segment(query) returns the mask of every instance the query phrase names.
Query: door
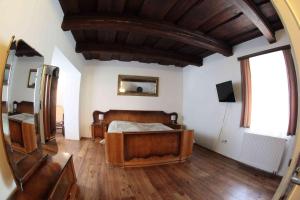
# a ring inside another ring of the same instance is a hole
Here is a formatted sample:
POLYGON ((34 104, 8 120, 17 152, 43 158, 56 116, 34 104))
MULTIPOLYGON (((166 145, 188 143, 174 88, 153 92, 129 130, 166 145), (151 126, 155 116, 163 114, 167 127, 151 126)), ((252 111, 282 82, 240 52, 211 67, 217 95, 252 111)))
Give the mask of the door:
MULTIPOLYGON (((299 0, 271 0, 278 13, 280 17, 289 36, 296 60, 296 67, 298 87, 299 92, 300 84, 299 78, 300 70, 300 54, 299 56, 300 48, 300 42, 299 38, 300 30, 300 7, 299 0)), ((300 199, 300 186, 296 182, 295 178, 300 176, 300 171, 297 175, 297 172, 300 166, 298 160, 300 153, 300 116, 299 118, 300 109, 298 109, 298 126, 297 130, 295 146, 292 157, 290 165, 280 184, 273 198, 275 200, 281 199, 298 200, 300 199)), ((298 105, 300 105, 299 98, 298 100, 298 105)), ((300 108, 300 106, 297 107, 300 108)))
MULTIPOLYGON (((281 195, 280 199, 293 200, 299 200, 300 198, 300 159, 298 159, 295 166, 296 166, 293 171, 291 178, 289 179, 288 186, 285 192, 281 195)), ((291 165, 289 166, 293 168, 291 165)), ((300 158, 299 156, 298 158, 300 158)))

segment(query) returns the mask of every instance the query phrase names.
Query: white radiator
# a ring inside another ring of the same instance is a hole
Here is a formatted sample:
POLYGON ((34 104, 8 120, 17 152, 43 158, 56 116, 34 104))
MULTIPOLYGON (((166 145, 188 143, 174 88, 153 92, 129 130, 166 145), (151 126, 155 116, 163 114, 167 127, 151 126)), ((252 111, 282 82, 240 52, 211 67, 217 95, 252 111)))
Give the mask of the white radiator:
POLYGON ((249 133, 245 133, 244 136, 241 152, 240 159, 241 162, 259 169, 269 172, 273 173, 277 173, 279 168, 284 151, 285 147, 286 139, 267 136, 249 133))

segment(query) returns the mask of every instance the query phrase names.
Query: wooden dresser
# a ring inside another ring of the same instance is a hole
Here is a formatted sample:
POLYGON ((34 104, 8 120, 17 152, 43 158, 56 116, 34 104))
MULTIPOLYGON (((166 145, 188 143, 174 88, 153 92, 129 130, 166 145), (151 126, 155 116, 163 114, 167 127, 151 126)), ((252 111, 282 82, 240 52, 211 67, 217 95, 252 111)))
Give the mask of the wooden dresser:
POLYGON ((50 156, 30 178, 24 185, 23 191, 19 188, 8 198, 11 200, 44 200, 48 199, 53 200, 62 200, 77 199, 79 193, 79 189, 76 183, 76 177, 73 165, 73 160, 71 155, 67 153, 59 153, 54 156, 50 156))

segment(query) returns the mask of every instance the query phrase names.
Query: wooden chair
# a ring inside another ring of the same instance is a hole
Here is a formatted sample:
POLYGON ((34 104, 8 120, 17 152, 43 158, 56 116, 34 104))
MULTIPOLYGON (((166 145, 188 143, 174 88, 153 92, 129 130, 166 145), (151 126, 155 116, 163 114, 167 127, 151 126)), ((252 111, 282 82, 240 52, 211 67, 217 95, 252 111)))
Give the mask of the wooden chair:
POLYGON ((64 118, 64 110, 62 106, 57 105, 56 108, 56 129, 60 129, 62 130, 62 134, 65 136, 64 118))

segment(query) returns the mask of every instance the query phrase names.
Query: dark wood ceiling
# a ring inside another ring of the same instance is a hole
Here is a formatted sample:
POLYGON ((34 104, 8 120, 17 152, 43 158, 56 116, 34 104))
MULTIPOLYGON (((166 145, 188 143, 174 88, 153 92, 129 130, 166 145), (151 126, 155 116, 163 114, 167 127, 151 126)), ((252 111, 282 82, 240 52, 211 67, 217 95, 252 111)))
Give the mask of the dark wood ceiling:
POLYGON ((110 60, 133 61, 138 61, 148 63, 157 63, 165 65, 174 65, 182 67, 190 64, 192 65, 201 66, 203 58, 214 53, 220 53, 226 56, 232 56, 232 46, 263 35, 271 43, 275 42, 275 31, 283 28, 282 24, 274 8, 269 0, 59 0, 65 15, 61 28, 65 31, 71 30, 76 42, 76 52, 82 53, 87 60, 93 59, 97 59, 105 61, 110 60))

